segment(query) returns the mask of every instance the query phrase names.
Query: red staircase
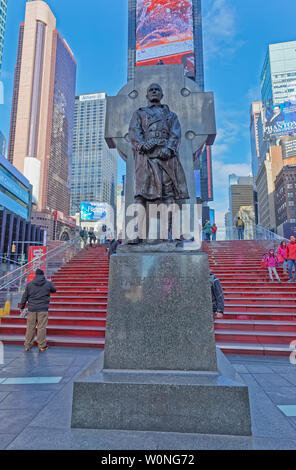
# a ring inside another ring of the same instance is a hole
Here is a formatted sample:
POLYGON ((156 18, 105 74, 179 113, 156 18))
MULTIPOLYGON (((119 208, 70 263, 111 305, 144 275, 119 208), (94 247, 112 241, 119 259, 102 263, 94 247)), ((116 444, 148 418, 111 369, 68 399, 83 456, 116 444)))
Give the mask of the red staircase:
POLYGON ((210 269, 220 280, 223 288, 225 300, 225 310, 224 318, 215 321, 215 331, 216 343, 225 353, 240 354, 289 355, 291 351, 289 347, 291 342, 296 340, 296 283, 286 283, 289 279, 288 275, 283 273, 282 268, 276 268, 283 283, 270 282, 267 269, 261 269, 260 264, 264 248, 258 243, 254 241, 218 241, 216 242, 203 242, 203 249, 209 256, 210 269))
MULTIPOLYGON (((97 245, 92 248, 88 247, 80 252, 67 264, 62 267, 54 276, 52 280, 57 288, 57 293, 51 295, 51 299, 49 311, 49 320, 47 330, 47 341, 49 345, 59 346, 104 348, 104 344, 106 317, 108 289, 108 277, 109 273, 108 256, 104 246, 97 245)), ((19 317, 19 312, 13 312, 7 317, 2 317, 0 324, 0 340, 7 344, 23 344, 26 330, 26 320, 19 317)))
MULTIPOLYGON (((267 270, 261 269, 260 264, 264 248, 254 241, 218 241, 216 242, 203 242, 203 250, 208 253, 211 271, 221 280, 225 298, 225 310, 224 318, 215 321, 216 344, 226 353, 243 354, 288 355, 292 352, 289 347, 291 342, 296 340, 296 283, 286 283, 288 277, 279 267, 278 272, 283 283, 270 283, 267 270)), ((58 292, 51 297, 47 335, 48 345, 79 347, 91 347, 104 348, 104 343, 108 288, 108 276, 109 270, 107 253, 104 246, 99 245, 93 248, 89 247, 81 251, 66 265, 61 268, 52 279, 57 288, 58 292)), ((26 321, 19 317, 19 312, 12 312, 10 316, 1 318, 0 329, 0 341, 11 344, 24 344, 26 321)))

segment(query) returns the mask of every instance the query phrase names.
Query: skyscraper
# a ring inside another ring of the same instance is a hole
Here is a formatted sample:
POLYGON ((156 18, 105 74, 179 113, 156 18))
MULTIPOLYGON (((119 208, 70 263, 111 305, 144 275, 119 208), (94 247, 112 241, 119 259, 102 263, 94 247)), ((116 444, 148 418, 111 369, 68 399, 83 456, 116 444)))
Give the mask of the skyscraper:
POLYGON ((229 177, 229 208, 231 216, 232 224, 235 227, 235 222, 238 215, 240 215, 239 212, 242 208, 249 207, 252 214, 253 219, 255 220, 255 208, 253 180, 253 176, 238 176, 232 173, 229 177))
POLYGON ((278 43, 269 45, 261 74, 261 89, 262 101, 265 106, 269 106, 283 103, 286 101, 296 101, 296 41, 289 41, 291 42, 278 43))
POLYGON ((71 192, 71 214, 74 215, 80 211, 81 202, 105 202, 111 205, 115 211, 116 199, 117 175, 117 151, 108 148, 104 138, 106 107, 106 92, 75 96, 75 111, 73 141, 72 177, 71 192))
POLYGON ((37 0, 26 3, 25 22, 20 25, 17 59, 15 73, 9 142, 8 158, 30 181, 33 186, 33 201, 36 205, 36 211, 51 213, 52 210, 59 210, 68 216, 70 207, 70 186, 72 141, 76 75, 76 64, 73 54, 68 45, 56 29, 56 20, 48 5, 43 1, 37 0))
POLYGON ((4 38, 6 22, 7 8, 7 4, 8 0, 1 0, 0 3, 0 70, 2 65, 2 61, 4 42, 4 38))
POLYGON ((129 0, 128 5, 129 12, 128 19, 129 23, 128 48, 128 80, 134 78, 134 66, 155 65, 161 60, 163 64, 172 64, 183 63, 185 68, 185 74, 196 81, 203 92, 204 88, 204 75, 202 29, 201 0, 129 0))
POLYGON ((260 164, 260 144, 263 139, 262 116, 263 111, 262 106, 262 102, 258 101, 251 104, 250 115, 250 133, 251 151, 251 155, 252 173, 255 178, 257 174, 260 164))

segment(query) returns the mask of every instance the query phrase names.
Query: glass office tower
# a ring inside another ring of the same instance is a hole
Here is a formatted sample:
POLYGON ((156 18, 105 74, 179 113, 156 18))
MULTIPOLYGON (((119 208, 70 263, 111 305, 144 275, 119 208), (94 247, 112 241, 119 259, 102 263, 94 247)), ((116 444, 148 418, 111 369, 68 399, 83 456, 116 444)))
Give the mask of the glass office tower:
POLYGON ((76 62, 73 54, 67 43, 60 35, 56 28, 56 18, 45 1, 35 0, 26 3, 25 21, 20 25, 11 114, 8 159, 16 168, 28 178, 33 187, 33 201, 36 211, 48 214, 53 210, 58 210, 69 216, 70 204, 70 186, 72 142, 76 77, 76 62))
POLYGON ((117 151, 108 148, 104 138, 106 107, 106 94, 103 92, 76 96, 75 103, 74 131, 73 138, 72 169, 71 198, 71 215, 78 213, 82 202, 105 202, 111 205, 115 211, 116 198, 117 176, 117 151))
POLYGON ((261 75, 261 89, 262 101, 264 105, 269 106, 283 103, 287 101, 296 101, 296 41, 287 42, 274 44, 269 44, 261 75))

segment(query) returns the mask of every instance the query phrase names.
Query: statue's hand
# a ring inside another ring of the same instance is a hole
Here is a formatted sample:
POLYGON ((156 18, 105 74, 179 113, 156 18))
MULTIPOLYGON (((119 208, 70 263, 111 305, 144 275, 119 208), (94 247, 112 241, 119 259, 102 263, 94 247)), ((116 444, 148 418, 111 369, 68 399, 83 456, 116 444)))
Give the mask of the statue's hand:
POLYGON ((154 149, 154 148, 157 144, 154 139, 148 139, 142 146, 142 150, 146 153, 154 149))
POLYGON ((163 149, 162 147, 160 158, 164 160, 169 160, 171 158, 172 154, 172 153, 171 149, 170 149, 166 147, 164 147, 163 149))

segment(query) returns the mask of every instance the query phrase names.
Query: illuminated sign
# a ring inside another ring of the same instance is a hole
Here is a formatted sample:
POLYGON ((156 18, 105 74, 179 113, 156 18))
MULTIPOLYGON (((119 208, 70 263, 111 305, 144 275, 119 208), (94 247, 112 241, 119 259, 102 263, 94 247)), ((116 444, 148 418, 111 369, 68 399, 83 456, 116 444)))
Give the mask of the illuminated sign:
POLYGON ((186 76, 195 77, 193 21, 193 15, 192 0, 137 0, 136 35, 136 66, 149 65, 156 65, 160 59, 165 64, 184 64, 186 76))
POLYGON ((81 205, 80 217, 81 221, 106 221, 108 206, 106 203, 90 202, 82 202, 81 205))
POLYGON ((84 95, 80 95, 79 97, 79 101, 91 101, 100 99, 104 99, 106 98, 106 94, 104 93, 95 93, 97 94, 84 95))
POLYGON ((296 132, 296 102, 289 102, 291 101, 279 104, 266 108, 265 113, 264 138, 268 140, 274 138, 276 138, 296 132))
POLYGON ((0 165, 0 185, 1 185, 20 200, 28 204, 29 202, 29 189, 24 189, 7 170, 0 165))

